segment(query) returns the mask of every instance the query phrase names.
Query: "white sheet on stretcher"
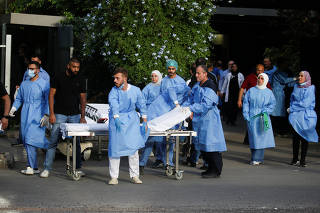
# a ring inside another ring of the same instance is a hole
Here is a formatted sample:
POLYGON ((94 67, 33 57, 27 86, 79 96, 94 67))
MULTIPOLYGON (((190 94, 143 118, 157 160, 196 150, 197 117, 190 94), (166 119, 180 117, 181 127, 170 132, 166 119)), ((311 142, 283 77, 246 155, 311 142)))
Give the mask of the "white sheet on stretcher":
POLYGON ((191 110, 190 112, 189 108, 183 107, 177 107, 175 108, 169 112, 162 115, 148 122, 148 126, 152 132, 153 131, 156 132, 165 131, 171 128, 180 123, 190 116, 191 114, 191 110))
MULTIPOLYGON (((190 116, 191 115, 191 111, 189 109, 181 107, 177 107, 171 111, 160 116, 148 122, 148 126, 152 132, 158 132, 165 131, 171 128, 180 123, 190 116)), ((60 128, 64 139, 67 135, 67 132, 101 132, 108 131, 109 126, 109 122, 105 122, 107 123, 91 123, 87 124, 73 123, 64 123, 60 124, 60 128)))

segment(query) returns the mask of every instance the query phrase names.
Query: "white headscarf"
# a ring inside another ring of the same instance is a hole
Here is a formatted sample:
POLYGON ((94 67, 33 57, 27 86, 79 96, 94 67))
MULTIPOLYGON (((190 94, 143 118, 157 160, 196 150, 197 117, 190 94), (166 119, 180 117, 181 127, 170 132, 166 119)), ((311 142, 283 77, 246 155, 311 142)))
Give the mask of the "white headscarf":
POLYGON ((162 80, 162 75, 158 70, 154 70, 153 72, 152 70, 151 76, 153 73, 156 74, 158 77, 158 81, 154 84, 159 85, 160 85, 162 80))
POLYGON ((264 80, 263 84, 260 86, 259 87, 258 82, 256 87, 259 89, 266 89, 267 88, 267 84, 269 79, 268 75, 264 73, 262 73, 258 75, 258 77, 261 76, 263 76, 264 80))

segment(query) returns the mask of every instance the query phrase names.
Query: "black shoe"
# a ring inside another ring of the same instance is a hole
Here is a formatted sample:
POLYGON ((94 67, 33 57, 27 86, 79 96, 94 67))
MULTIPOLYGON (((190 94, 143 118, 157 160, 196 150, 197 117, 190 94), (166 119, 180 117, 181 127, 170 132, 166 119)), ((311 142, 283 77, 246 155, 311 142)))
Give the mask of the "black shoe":
POLYGON ((144 174, 144 166, 139 166, 139 172, 140 176, 143 176, 144 174))
POLYGON ((301 161, 299 166, 302 167, 306 167, 307 166, 305 162, 301 161))
POLYGON ((203 166, 199 168, 202 170, 207 170, 209 168, 205 165, 204 164, 203 166))
POLYGON ((205 175, 209 173, 208 170, 207 171, 201 172, 201 176, 205 175))
POLYGON ((221 176, 217 174, 218 173, 212 172, 207 171, 202 173, 201 172, 202 178, 217 178, 221 176))
POLYGON ((163 168, 163 166, 164 166, 162 161, 161 160, 157 160, 153 163, 152 168, 163 168))
POLYGON ((290 164, 290 165, 297 166, 300 164, 298 163, 302 164, 298 161, 300 160, 292 160, 290 164))

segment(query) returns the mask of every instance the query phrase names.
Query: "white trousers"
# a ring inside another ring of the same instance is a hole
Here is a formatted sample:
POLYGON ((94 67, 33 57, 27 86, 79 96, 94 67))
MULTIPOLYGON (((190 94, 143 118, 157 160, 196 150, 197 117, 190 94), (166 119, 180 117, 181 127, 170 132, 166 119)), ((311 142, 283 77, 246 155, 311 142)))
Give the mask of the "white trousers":
MULTIPOLYGON (((139 176, 139 158, 138 149, 133 155, 129 156, 128 155, 129 163, 129 170, 130 178, 134 177, 139 176)), ((113 158, 109 157, 109 171, 111 178, 118 178, 119 176, 120 158, 113 158)))

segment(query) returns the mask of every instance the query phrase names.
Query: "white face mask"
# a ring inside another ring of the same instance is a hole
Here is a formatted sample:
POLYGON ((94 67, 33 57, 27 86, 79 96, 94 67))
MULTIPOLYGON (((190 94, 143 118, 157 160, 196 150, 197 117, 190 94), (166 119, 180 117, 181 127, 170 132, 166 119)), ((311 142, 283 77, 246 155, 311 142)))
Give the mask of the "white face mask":
POLYGON ((35 74, 34 70, 28 69, 28 76, 31 78, 35 77, 36 74, 35 74))

